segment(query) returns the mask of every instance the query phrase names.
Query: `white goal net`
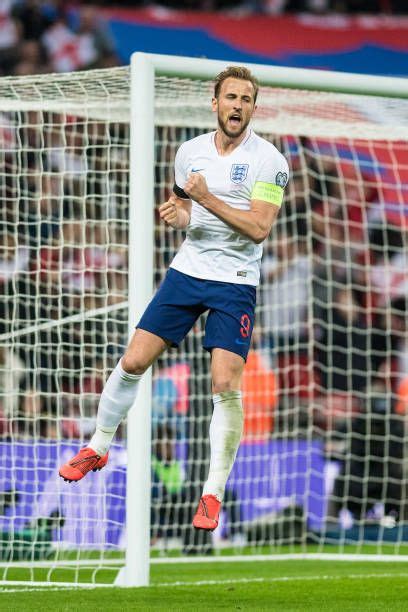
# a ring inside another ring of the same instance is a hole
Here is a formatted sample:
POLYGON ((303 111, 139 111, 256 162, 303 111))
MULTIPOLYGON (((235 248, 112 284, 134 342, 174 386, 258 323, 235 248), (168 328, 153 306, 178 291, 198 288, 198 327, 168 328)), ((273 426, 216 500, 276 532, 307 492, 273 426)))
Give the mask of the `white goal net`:
MULTIPOLYGON (((208 428, 211 415, 209 356, 202 350, 203 320, 199 320, 180 348, 164 354, 153 369, 152 428, 151 546, 157 556, 176 550, 183 554, 217 554, 219 550, 271 553, 371 551, 401 555, 408 540, 406 522, 405 425, 408 406, 408 250, 408 101, 384 98, 262 87, 254 129, 277 146, 288 160, 291 174, 282 211, 265 247, 256 326, 243 382, 245 414, 245 434, 229 481, 220 527, 209 537, 193 531, 190 524, 209 465, 208 428)), ((108 375, 122 353, 128 337, 128 267, 130 75, 127 67, 109 70, 0 80, 1 232, 0 275, 0 574, 4 580, 102 582, 122 561, 127 544, 125 525, 126 477, 126 428, 119 429, 106 469, 70 486, 58 478, 58 465, 84 445, 93 431, 99 394, 108 375)), ((216 126, 210 108, 212 85, 208 80, 160 77, 156 78, 154 203, 164 202, 172 192, 174 156, 180 143, 216 126)), ((184 235, 164 227, 154 210, 154 287, 158 285, 184 235)))

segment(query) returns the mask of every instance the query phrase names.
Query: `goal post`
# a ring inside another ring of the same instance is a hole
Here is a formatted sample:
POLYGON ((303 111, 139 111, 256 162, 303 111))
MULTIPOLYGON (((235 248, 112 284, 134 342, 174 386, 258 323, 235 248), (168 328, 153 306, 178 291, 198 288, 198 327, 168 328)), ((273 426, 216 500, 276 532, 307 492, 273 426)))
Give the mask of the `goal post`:
MULTIPOLYGON (((147 62, 136 62, 132 59, 131 68, 130 112, 130 143, 129 236, 129 338, 133 332, 135 324, 142 314, 153 293, 154 261, 154 229, 153 225, 154 191, 154 74, 147 62)), ((125 565, 119 573, 115 583, 121 586, 145 586, 149 584, 150 544, 151 432, 151 400, 152 376, 149 368, 141 381, 136 401, 127 419, 127 441, 128 463, 126 500, 126 530, 128 543, 132 542, 132 546, 127 545, 125 565)))
POLYGON ((157 219, 157 205, 169 197, 174 183, 174 155, 182 142, 217 127, 210 103, 215 75, 233 62, 135 53, 128 67, 69 74, 0 78, 1 234, 0 281, 5 289, 0 294, 0 579, 36 583, 136 586, 149 585, 149 563, 171 561, 173 552, 182 561, 219 558, 218 551, 227 547, 232 558, 313 558, 405 560, 408 541, 404 488, 407 484, 404 423, 408 392, 403 393, 408 358, 406 288, 408 149, 408 81, 401 79, 246 64, 260 81, 259 108, 253 119, 254 130, 277 146, 288 160, 291 176, 280 215, 265 246, 255 332, 243 382, 245 414, 244 436, 228 485, 220 527, 208 538, 191 530, 191 519, 208 467, 208 428, 211 411, 209 356, 201 349, 204 327, 201 317, 178 351, 167 351, 143 378, 137 399, 115 440, 106 469, 70 486, 57 477, 58 464, 88 441, 94 426, 98 399, 104 383, 183 238, 183 232, 169 230, 157 219))

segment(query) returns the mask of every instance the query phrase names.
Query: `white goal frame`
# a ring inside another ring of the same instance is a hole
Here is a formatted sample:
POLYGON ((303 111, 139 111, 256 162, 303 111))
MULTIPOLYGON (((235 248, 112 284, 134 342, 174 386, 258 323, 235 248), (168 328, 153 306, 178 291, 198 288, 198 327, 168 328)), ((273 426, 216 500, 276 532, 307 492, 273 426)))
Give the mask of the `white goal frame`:
MULTIPOLYGON (((153 289, 153 268, 154 146, 154 116, 155 76, 174 76, 196 79, 211 79, 228 65, 236 62, 150 54, 135 52, 131 58, 130 174, 129 263, 129 332, 132 333, 135 322, 142 313, 152 295, 153 289)), ((151 394, 151 370, 144 377, 135 404, 128 416, 128 455, 126 517, 127 548, 125 565, 120 572, 116 581, 117 586, 132 587, 149 585, 150 545, 150 461, 151 421, 150 416, 151 394)), ((246 63, 262 85, 298 89, 401 98, 408 98, 408 79, 279 67, 246 63)), ((373 556, 373 560, 385 560, 386 555, 373 556)), ((348 555, 335 555, 337 560, 348 555)))

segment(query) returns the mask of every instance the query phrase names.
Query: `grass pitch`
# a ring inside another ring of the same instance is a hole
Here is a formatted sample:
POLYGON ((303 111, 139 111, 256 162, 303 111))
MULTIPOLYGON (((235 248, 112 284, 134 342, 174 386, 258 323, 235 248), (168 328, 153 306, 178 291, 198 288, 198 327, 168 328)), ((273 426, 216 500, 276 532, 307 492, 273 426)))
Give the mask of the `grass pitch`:
MULTIPOLYGON (((32 611, 49 609, 55 612, 97 611, 154 610, 226 610, 335 611, 408 612, 408 562, 317 561, 313 560, 196 563, 192 559, 191 563, 153 564, 151 570, 151 588, 125 589, 106 587, 84 589, 55 586, 45 587, 5 585, 0 587, 0 610, 17 610, 32 611)), ((70 582, 74 577, 72 571, 61 569, 52 578, 61 582, 70 582)), ((94 580, 113 581, 116 571, 102 569, 103 575, 93 575, 94 580)), ((38 580, 45 579, 47 570, 36 570, 32 577, 38 580)), ((80 577, 87 581, 92 578, 91 573, 80 577)), ((18 579, 10 573, 8 580, 18 579)))

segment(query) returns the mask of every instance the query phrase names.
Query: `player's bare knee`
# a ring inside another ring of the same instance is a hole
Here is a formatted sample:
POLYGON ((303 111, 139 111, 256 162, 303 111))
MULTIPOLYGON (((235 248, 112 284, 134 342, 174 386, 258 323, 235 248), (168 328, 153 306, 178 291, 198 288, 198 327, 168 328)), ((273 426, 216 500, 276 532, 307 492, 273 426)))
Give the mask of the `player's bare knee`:
POLYGON ((233 391, 237 389, 236 382, 230 379, 221 379, 223 378, 216 380, 213 381, 212 386, 212 390, 213 394, 219 394, 224 392, 233 391))
POLYGON ((129 355, 125 353, 121 361, 121 365, 124 371, 130 374, 138 375, 142 375, 146 371, 150 364, 147 363, 138 356, 129 355))

